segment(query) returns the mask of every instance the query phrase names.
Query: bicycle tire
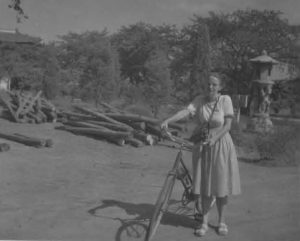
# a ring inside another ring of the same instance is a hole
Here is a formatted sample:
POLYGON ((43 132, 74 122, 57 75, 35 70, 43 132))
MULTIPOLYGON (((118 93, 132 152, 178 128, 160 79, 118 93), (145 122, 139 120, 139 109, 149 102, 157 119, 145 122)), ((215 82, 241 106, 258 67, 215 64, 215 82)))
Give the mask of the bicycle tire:
POLYGON ((167 209, 169 199, 173 190, 176 178, 175 176, 167 176, 167 177, 158 197, 155 206, 154 212, 149 224, 146 237, 146 241, 150 241, 152 239, 156 232, 161 220, 164 213, 167 209))
POLYGON ((144 240, 146 232, 148 227, 143 223, 139 221, 130 221, 130 222, 123 224, 118 230, 116 234, 116 241, 121 241, 132 240, 130 241, 137 240, 144 240))

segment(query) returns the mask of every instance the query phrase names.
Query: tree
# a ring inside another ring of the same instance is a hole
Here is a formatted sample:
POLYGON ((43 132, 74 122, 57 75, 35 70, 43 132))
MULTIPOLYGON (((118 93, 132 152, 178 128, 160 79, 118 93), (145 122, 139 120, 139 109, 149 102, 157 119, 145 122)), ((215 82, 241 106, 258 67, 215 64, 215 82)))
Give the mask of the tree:
POLYGON ((247 10, 238 10, 228 14, 218 14, 211 12, 209 17, 205 18, 195 15, 192 21, 195 24, 204 22, 208 25, 211 39, 212 51, 212 64, 214 69, 224 73, 232 80, 230 87, 230 92, 249 93, 252 75, 252 70, 248 60, 259 55, 265 50, 270 54, 276 54, 280 58, 289 54, 292 43, 293 34, 287 21, 281 17, 282 13, 278 11, 266 10, 262 11, 249 9, 247 10))
POLYGON ((57 50, 53 44, 49 44, 44 47, 41 51, 40 64, 41 72, 44 74, 41 76, 42 82, 42 89, 44 94, 46 98, 50 99, 54 99, 59 93, 60 89, 59 87, 59 83, 61 79, 61 70, 58 61, 56 57, 57 53, 57 50))
POLYGON ((204 22, 200 23, 198 22, 195 24, 187 25, 182 29, 181 34, 181 39, 178 44, 179 51, 175 54, 175 58, 171 65, 172 71, 172 75, 175 82, 176 98, 183 102, 187 102, 192 100, 196 96, 203 92, 205 83, 208 78, 211 67, 210 52, 210 45, 209 34, 208 29, 204 22))
POLYGON ((178 32, 175 26, 171 25, 166 25, 154 26, 141 22, 131 25, 127 26, 123 26, 116 34, 112 35, 112 42, 113 46, 117 49, 120 57, 121 69, 121 75, 124 79, 128 79, 132 83, 137 84, 141 83, 145 81, 145 70, 146 72, 145 64, 148 59, 157 46, 161 49, 167 53, 171 48, 169 47, 173 44, 177 37, 178 32))
POLYGON ((7 6, 10 8, 14 10, 15 12, 16 10, 17 16, 16 14, 17 21, 19 24, 22 20, 23 19, 28 19, 28 16, 25 14, 23 9, 21 5, 21 0, 11 0, 11 3, 7 6))
POLYGON ((57 94, 58 90, 57 84, 60 78, 59 76, 60 70, 56 59, 55 48, 43 45, 20 45, 13 43, 2 43, 0 46, 0 72, 8 76, 12 79, 12 88, 20 90, 26 89, 37 90, 43 90, 46 97, 53 98, 57 94), (45 88, 47 84, 48 88, 45 88))
POLYGON ((106 30, 105 30, 100 33, 96 31, 81 33, 83 34, 70 33, 64 36, 60 36, 62 41, 59 47, 60 51, 59 59, 62 69, 70 74, 74 73, 76 76, 73 86, 76 86, 82 98, 87 99, 93 99, 97 105, 100 99, 109 100, 118 93, 119 85, 119 71, 118 56, 111 44, 108 36, 106 30))
POLYGON ((153 27, 149 24, 139 22, 139 23, 132 25, 122 27, 118 33, 112 36, 112 41, 113 45, 117 48, 120 58, 121 68, 121 74, 124 79, 129 78, 130 82, 137 84, 143 82, 144 78, 145 67, 144 65, 148 58, 150 53, 154 47, 151 40, 153 39, 152 35, 152 31, 153 27))
POLYGON ((145 76, 146 81, 144 83, 144 87, 143 91, 145 98, 152 108, 152 111, 155 117, 157 117, 160 108, 162 104, 164 104, 169 100, 171 88, 171 83, 169 66, 170 62, 167 57, 166 52, 158 47, 157 47, 152 51, 148 60, 146 61, 145 66, 146 69, 145 76))

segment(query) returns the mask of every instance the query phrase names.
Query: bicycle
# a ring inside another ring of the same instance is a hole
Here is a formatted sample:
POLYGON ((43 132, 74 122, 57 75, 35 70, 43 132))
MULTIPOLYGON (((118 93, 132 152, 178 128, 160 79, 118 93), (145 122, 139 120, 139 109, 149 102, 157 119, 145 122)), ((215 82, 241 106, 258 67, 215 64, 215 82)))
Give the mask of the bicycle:
MULTIPOLYGON (((192 178, 183 160, 183 154, 182 150, 191 150, 193 144, 180 138, 174 136, 166 130, 164 130, 163 136, 167 139, 180 145, 179 151, 177 155, 174 163, 172 169, 168 173, 158 197, 155 206, 154 212, 149 224, 146 236, 146 241, 150 241, 155 234, 162 218, 163 214, 168 211, 169 204, 169 200, 171 196, 174 186, 176 179, 180 181, 184 189, 183 193, 181 197, 181 203, 185 208, 190 202, 199 201, 195 199, 192 190, 192 178)), ((195 205, 194 215, 197 220, 197 214, 201 216, 201 212, 198 208, 198 205, 195 205)))

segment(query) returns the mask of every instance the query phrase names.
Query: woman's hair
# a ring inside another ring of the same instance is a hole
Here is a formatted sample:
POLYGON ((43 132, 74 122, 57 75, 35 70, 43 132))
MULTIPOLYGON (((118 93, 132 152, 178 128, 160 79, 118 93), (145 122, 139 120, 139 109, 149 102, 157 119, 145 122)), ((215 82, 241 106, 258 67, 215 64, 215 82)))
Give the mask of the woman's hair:
POLYGON ((214 78, 219 80, 220 84, 223 88, 225 87, 226 83, 224 76, 216 72, 212 72, 210 75, 210 78, 214 78))

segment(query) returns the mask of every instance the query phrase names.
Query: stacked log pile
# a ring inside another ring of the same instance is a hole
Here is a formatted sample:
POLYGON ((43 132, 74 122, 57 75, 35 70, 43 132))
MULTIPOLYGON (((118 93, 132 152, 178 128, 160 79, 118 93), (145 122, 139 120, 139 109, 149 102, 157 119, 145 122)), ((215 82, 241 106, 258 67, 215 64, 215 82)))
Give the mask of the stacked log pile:
MULTIPOLYGON (((74 105, 74 111, 62 111, 59 116, 63 126, 59 128, 72 132, 75 134, 91 136, 109 141, 121 146, 128 144, 138 148, 147 145, 154 145, 161 139, 160 120, 151 117, 125 112, 117 109, 105 103, 102 103, 102 109, 90 109, 90 108, 78 105, 74 105)), ((180 131, 184 129, 178 124, 171 124, 170 127, 174 133, 180 131)))
POLYGON ((28 93, 27 94, 19 92, 0 91, 0 102, 5 108, 8 114, 7 116, 9 119, 18 123, 34 123, 53 122, 56 120, 57 116, 56 110, 53 104, 52 104, 47 100, 41 97, 41 90, 35 95, 28 93))

